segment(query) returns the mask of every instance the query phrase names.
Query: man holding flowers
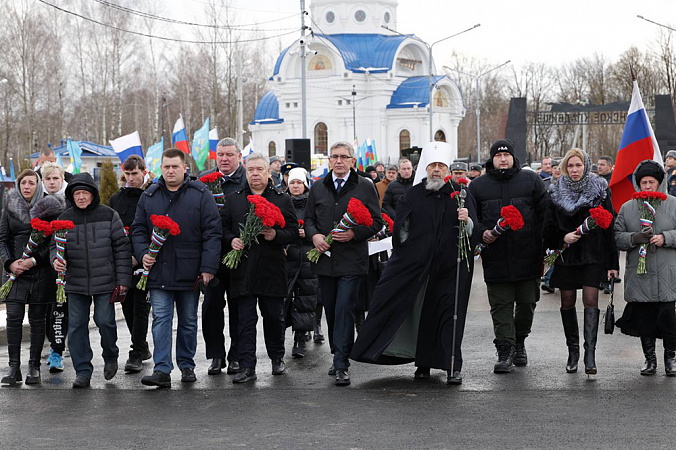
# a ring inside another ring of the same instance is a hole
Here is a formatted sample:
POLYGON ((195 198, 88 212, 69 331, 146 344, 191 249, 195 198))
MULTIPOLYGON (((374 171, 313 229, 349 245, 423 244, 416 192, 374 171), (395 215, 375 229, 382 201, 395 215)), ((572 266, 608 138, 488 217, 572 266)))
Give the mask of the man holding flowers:
POLYGON ((336 377, 336 386, 350 385, 348 370, 349 358, 354 342, 355 308, 361 283, 368 270, 368 240, 383 228, 376 189, 371 181, 358 175, 353 167, 355 155, 353 146, 346 142, 337 142, 330 148, 329 159, 331 171, 311 187, 305 214, 305 224, 306 234, 311 237, 316 250, 321 253, 313 267, 318 276, 322 302, 325 308, 331 352, 334 356, 329 375, 336 377), (357 225, 351 228, 340 226, 347 211, 350 200, 360 201, 359 210, 365 210, 371 225, 357 225))
POLYGON ((238 351, 240 370, 233 379, 233 383, 245 383, 256 379, 256 325, 258 321, 256 305, 261 309, 266 348, 272 363, 272 375, 280 375, 285 372, 284 355, 284 301, 287 290, 286 260, 284 247, 292 243, 298 234, 298 222, 290 196, 272 186, 268 159, 260 153, 251 153, 247 158, 246 176, 248 185, 227 196, 225 205, 221 212, 223 227, 223 241, 233 249, 225 256, 230 265, 230 296, 235 299, 238 310, 239 324, 238 351))
POLYGON ((494 367, 494 373, 507 373, 512 371, 514 365, 523 366, 527 365, 525 341, 531 330, 536 303, 539 299, 539 280, 541 275, 543 254, 541 229, 544 221, 547 204, 545 187, 540 177, 533 171, 521 170, 519 161, 515 154, 514 144, 508 140, 498 140, 490 148, 490 158, 486 164, 486 173, 471 182, 468 189, 476 201, 480 241, 487 245, 481 252, 481 257, 495 335, 494 343, 498 353, 498 360, 494 367), (521 214, 525 225, 519 231, 509 230, 499 236, 494 235, 493 229, 501 217, 502 208, 512 204, 521 214))
POLYGON ((474 261, 472 251, 467 252, 458 266, 459 224, 464 223, 472 247, 477 242, 476 208, 473 198, 468 193, 462 206, 456 201, 463 187, 450 180, 446 181, 452 159, 450 145, 440 142, 431 142, 424 146, 413 187, 399 199, 393 233, 393 252, 375 289, 369 315, 361 328, 351 356, 354 360, 377 364, 401 364, 416 362, 415 379, 430 379, 430 368, 448 371, 447 384, 460 384, 462 365, 461 346, 470 292, 474 261))
MULTIPOLYGON (((239 372, 238 345, 238 325, 237 305, 230 294, 230 272, 224 264, 220 264, 216 277, 218 282, 205 287, 202 308, 202 330, 205 343, 206 358, 212 360, 208 372, 209 376, 219 374, 226 365, 226 352, 224 330, 225 326, 224 313, 227 298, 230 345, 227 354, 227 374, 233 374, 239 372)), ((200 173, 200 177, 216 174, 223 175, 218 177, 224 198, 246 186, 246 176, 244 167, 241 163, 242 157, 241 150, 236 140, 227 136, 218 142, 216 152, 216 167, 200 173)), ((229 243, 223 242, 221 258, 230 250, 229 243)))
POLYGON ((208 285, 218 270, 220 255, 222 229, 218 209, 211 193, 202 182, 191 180, 186 173, 185 153, 172 147, 162 154, 162 175, 158 181, 146 189, 139 200, 134 221, 131 227, 131 234, 135 257, 149 271, 147 285, 152 311, 152 330, 154 345, 153 357, 155 366, 153 375, 142 378, 142 383, 149 386, 170 387, 171 381, 172 326, 174 303, 177 311, 178 319, 176 350, 176 361, 181 373, 182 382, 196 382, 194 357, 197 345, 197 316, 199 292, 199 284, 208 285), (180 227, 180 234, 169 234, 156 256, 150 251, 151 239, 154 226, 151 216, 169 216, 180 227))
POLYGON ((111 208, 100 204, 99 191, 90 173, 75 174, 65 192, 67 201, 74 205, 59 216, 59 220, 72 221, 75 227, 67 232, 64 261, 57 257, 56 243, 52 242, 50 256, 54 269, 58 272, 65 272, 65 288, 69 314, 68 347, 76 374, 73 388, 89 387, 93 369, 91 362, 93 355, 89 339, 89 319, 92 300, 94 304, 94 320, 99 329, 104 362, 104 378, 109 381, 117 373, 119 350, 116 344, 117 334, 114 305, 110 303, 111 293, 116 289, 125 294, 132 282, 131 257, 130 246, 118 213, 111 208))

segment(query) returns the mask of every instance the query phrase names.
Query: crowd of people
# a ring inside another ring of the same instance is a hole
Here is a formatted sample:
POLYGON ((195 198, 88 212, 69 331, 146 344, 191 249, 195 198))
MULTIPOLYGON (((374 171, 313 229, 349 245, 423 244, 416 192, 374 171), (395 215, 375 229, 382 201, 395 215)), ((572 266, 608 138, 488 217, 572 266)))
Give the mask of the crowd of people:
POLYGON ((31 342, 25 384, 41 383, 41 354, 46 336, 50 341, 49 372, 64 371, 63 354, 67 342, 76 377, 72 388, 89 387, 94 369, 88 326, 91 308, 101 339, 104 378, 109 381, 117 375, 119 353, 114 303, 120 302, 132 342, 124 372, 141 373, 147 360, 153 359, 153 372, 140 379, 145 386, 170 387, 175 361, 183 383, 195 382, 199 299, 202 292, 202 330, 209 375, 231 374, 233 384, 256 381, 258 310, 262 316, 264 340, 273 375, 285 374, 285 332, 290 327, 293 335, 292 358, 303 358, 307 341, 324 342, 323 315, 332 358, 328 372, 338 386, 350 385, 350 360, 376 364, 416 364, 414 379, 429 379, 432 368, 447 372, 447 384, 462 384, 462 343, 477 249, 483 268, 497 353, 494 373, 507 373, 528 364, 527 343, 541 291, 560 290, 562 324, 568 352, 565 371, 577 372, 581 348, 575 297, 582 291, 584 373, 597 374, 595 353, 599 323, 599 289, 608 289, 607 281, 619 279, 619 251, 628 253, 624 270, 626 307, 617 324, 623 333, 640 338, 645 358, 642 376, 657 373, 656 339, 663 339, 665 374, 676 377, 676 200, 670 194, 676 187, 676 150, 666 153, 665 168, 652 161, 641 161, 633 175, 635 189, 656 202, 629 200, 616 214, 611 199, 612 158, 603 155, 595 165, 582 149, 570 149, 562 159, 544 158, 538 173, 522 166, 509 139, 494 142, 485 166, 453 160, 450 145, 435 141, 424 146, 417 167, 406 158, 393 165, 378 164, 356 171, 354 147, 346 142, 336 142, 329 150, 330 173, 313 183, 305 168, 252 152, 244 162, 237 141, 226 137, 217 144, 216 167, 192 178, 187 171, 186 154, 176 148, 164 151, 158 180, 147 171, 142 157, 130 156, 122 164, 124 186, 103 206, 97 185, 88 173, 70 175, 54 162, 53 152, 43 151, 36 170, 23 170, 4 199, 0 227, 0 259, 10 279, 3 300, 6 306, 9 369, 0 383, 14 385, 24 380, 21 370, 22 323, 27 310, 31 342), (261 198, 281 216, 251 239, 244 235, 255 204, 261 198), (73 222, 64 238, 36 239, 34 219, 73 222), (153 227, 157 216, 169 216, 181 232, 162 236, 153 227), (523 223, 517 228, 501 227, 505 207, 517 208, 523 223), (599 207, 608 212, 611 226, 581 226, 599 207), (390 234, 391 252, 369 252, 369 242, 390 234), (198 179, 217 174, 217 192, 198 179), (244 254, 237 265, 224 264, 232 251, 244 254), (544 273, 543 257, 560 251, 544 273), (644 203, 650 203, 653 220, 645 221, 644 203), (175 309, 178 320, 174 350, 172 326, 175 309), (66 302, 58 301, 57 287, 65 290, 66 302), (150 321, 152 346, 147 341, 150 321))

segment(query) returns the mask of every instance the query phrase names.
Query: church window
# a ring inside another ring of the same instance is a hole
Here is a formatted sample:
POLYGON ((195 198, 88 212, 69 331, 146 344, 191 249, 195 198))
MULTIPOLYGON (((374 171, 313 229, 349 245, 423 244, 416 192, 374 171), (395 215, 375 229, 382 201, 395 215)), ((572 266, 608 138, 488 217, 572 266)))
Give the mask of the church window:
POLYGON ((399 134, 399 142, 400 152, 411 147, 410 133, 408 130, 404 129, 399 134))
POLYGON ((434 141, 437 141, 446 142, 446 138, 445 133, 441 130, 437 130, 434 136, 434 141))
POLYGON ((269 158, 276 155, 276 144, 274 141, 270 141, 268 147, 269 158))
POLYGON ((314 131, 314 137, 315 149, 314 153, 317 154, 328 155, 328 132, 326 124, 322 122, 316 124, 314 131))
POLYGON ((434 106, 437 107, 448 107, 449 105, 448 97, 446 95, 443 90, 440 89, 435 92, 434 97, 434 106))
POLYGON ((389 12, 385 12, 384 15, 384 21, 387 25, 390 21, 390 19, 391 17, 389 12))
POLYGON ((357 10, 355 13, 355 20, 360 23, 364 22, 366 18, 366 13, 362 10, 357 10))
POLYGON ((338 101, 338 105, 341 106, 342 106, 342 100, 339 99, 338 101))
POLYGON ((330 24, 334 22, 335 18, 335 14, 333 11, 329 11, 326 15, 326 22, 330 24))

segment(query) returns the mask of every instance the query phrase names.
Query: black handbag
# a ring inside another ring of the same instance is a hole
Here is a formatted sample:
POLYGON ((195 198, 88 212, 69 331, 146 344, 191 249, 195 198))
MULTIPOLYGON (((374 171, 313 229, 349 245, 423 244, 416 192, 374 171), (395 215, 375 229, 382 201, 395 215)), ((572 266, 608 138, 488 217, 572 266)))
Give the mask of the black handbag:
POLYGON ((605 334, 613 334, 615 326, 614 301, 614 291, 615 277, 611 277, 609 284, 610 296, 609 301, 604 318, 604 330, 605 334))

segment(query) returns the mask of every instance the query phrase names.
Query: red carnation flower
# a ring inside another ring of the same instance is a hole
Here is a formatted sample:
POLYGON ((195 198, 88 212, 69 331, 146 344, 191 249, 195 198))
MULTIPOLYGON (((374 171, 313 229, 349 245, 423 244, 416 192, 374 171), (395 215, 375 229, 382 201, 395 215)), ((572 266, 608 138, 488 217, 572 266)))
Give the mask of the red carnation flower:
POLYGON ((353 197, 350 200, 348 204, 347 212, 354 218, 358 225, 371 226, 373 225, 373 219, 369 211, 363 204, 361 201, 353 197))
POLYGON ((517 231, 521 229, 524 225, 523 217, 516 207, 512 205, 508 205, 501 209, 501 217, 503 218, 503 222, 502 226, 511 228, 513 231, 517 231))
POLYGON ((602 229, 607 229, 612 223, 613 219, 613 215, 608 211, 601 206, 599 206, 594 208, 590 209, 590 215, 593 220, 596 224, 596 225, 602 229))
POLYGON ((218 181, 221 178, 223 178, 223 175, 218 171, 211 173, 203 176, 199 178, 200 181, 206 184, 214 183, 218 181))
POLYGON ((32 229, 37 231, 41 231, 46 236, 48 236, 52 234, 52 228, 50 223, 41 219, 37 218, 33 218, 30 222, 32 229))
POLYGON ((444 182, 447 183, 451 182, 452 180, 452 175, 448 175, 444 178, 444 182))
POLYGON ((304 220, 300 219, 299 218, 298 223, 300 228, 303 228, 304 226, 304 220))
POLYGON ((455 197, 460 195, 460 192, 459 191, 455 191, 450 194, 451 199, 454 199, 455 197))
POLYGON ((72 221, 68 220, 55 220, 50 223, 50 224, 53 231, 54 232, 62 230, 67 230, 74 229, 75 227, 74 223, 72 221))
POLYGON ((661 192, 645 191, 635 192, 632 196, 633 199, 648 200, 652 199, 656 199, 661 201, 665 201, 667 199, 667 195, 661 192))
POLYGON ((180 228, 178 224, 169 217, 165 215, 151 215, 151 221, 154 227, 164 230, 168 230, 171 235, 175 236, 180 234, 180 228))
POLYGON ((388 214, 382 213, 382 217, 386 225, 389 232, 391 233, 393 229, 394 224, 393 220, 387 215, 388 214))
POLYGON ((458 184, 462 185, 463 186, 467 186, 469 184, 469 180, 466 178, 462 177, 458 179, 458 184))

